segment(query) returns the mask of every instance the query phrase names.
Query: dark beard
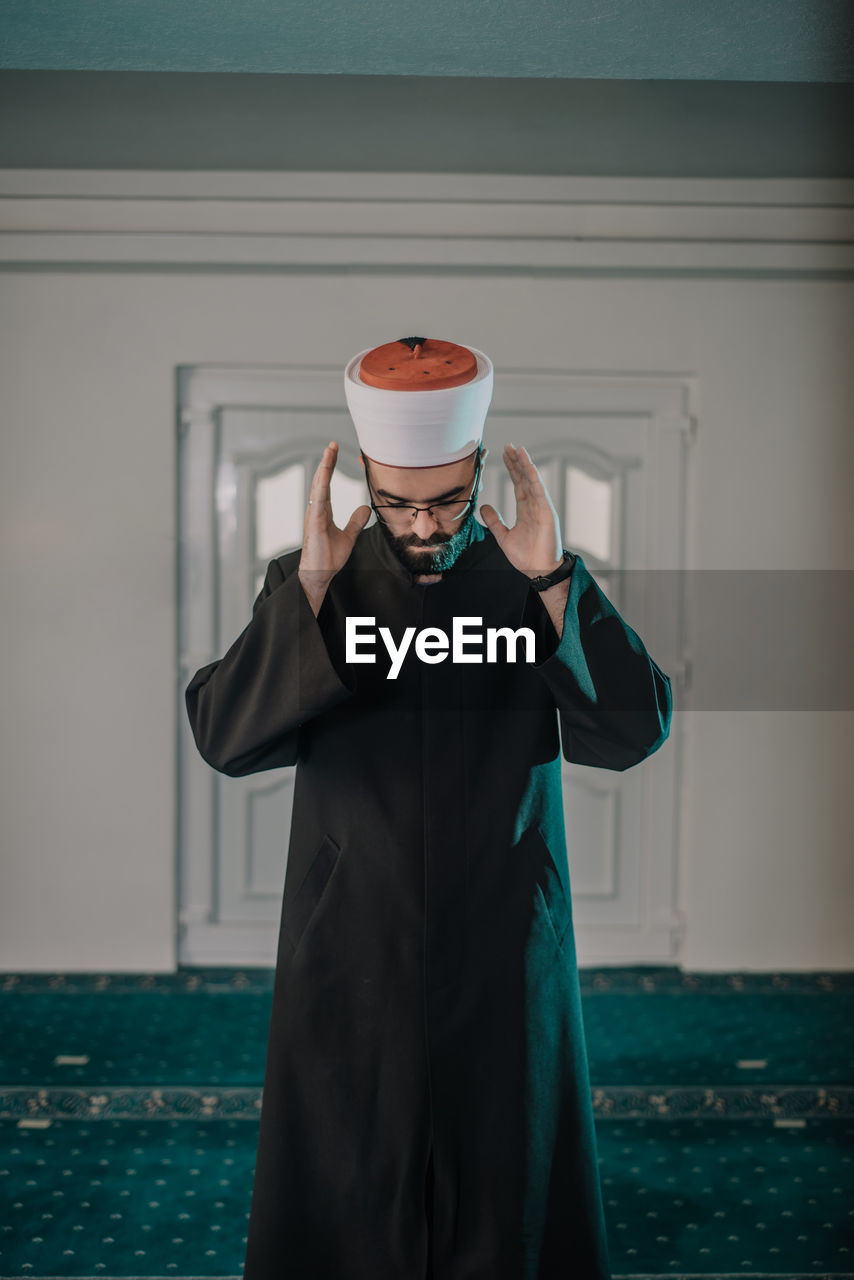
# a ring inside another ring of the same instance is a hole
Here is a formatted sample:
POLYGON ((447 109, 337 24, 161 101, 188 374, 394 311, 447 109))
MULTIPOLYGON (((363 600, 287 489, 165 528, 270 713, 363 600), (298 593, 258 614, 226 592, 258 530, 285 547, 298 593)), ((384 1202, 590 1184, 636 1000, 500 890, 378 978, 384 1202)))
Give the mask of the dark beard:
POLYGON ((438 530, 428 539, 423 542, 414 534, 394 535, 385 523, 379 521, 383 533, 401 563, 413 574, 426 575, 446 572, 453 566, 471 541, 475 519, 474 512, 470 511, 461 524, 451 535, 438 530), (413 551, 409 549, 413 546, 434 546, 432 551, 413 551))

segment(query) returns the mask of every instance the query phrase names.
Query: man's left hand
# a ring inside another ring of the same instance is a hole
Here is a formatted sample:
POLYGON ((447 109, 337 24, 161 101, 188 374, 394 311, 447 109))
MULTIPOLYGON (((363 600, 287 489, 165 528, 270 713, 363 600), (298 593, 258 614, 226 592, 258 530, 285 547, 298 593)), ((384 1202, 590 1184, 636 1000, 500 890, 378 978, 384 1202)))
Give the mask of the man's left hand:
POLYGON ((503 459, 514 485, 516 508, 516 524, 509 529, 495 508, 489 504, 483 504, 480 509, 481 516, 507 558, 513 566, 531 578, 552 573, 562 562, 563 547, 558 515, 537 468, 532 461, 526 449, 507 443, 504 449, 503 459))

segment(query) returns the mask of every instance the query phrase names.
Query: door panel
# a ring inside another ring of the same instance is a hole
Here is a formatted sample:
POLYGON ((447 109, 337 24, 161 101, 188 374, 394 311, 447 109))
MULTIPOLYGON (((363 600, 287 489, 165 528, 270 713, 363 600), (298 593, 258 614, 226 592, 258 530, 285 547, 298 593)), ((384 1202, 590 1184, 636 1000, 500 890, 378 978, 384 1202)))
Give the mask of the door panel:
MULTIPOLYGON (((219 650, 223 652, 246 625, 271 558, 301 546, 304 516, 313 475, 336 425, 311 415, 284 410, 224 409, 221 416, 217 493, 219 611, 218 618, 219 650)), ((270 921, 278 916, 284 883, 291 818, 295 766, 219 781, 217 802, 219 911, 222 922, 270 921)), ((330 487, 333 516, 339 528, 368 497, 356 447, 339 440, 339 457, 330 487)))

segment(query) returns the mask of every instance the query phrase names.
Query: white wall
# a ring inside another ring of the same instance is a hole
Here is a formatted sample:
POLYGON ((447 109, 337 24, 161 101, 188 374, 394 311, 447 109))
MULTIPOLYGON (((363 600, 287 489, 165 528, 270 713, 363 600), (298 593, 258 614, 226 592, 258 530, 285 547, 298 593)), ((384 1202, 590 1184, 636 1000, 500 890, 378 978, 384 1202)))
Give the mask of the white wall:
MULTIPOLYGON (((501 366, 693 373, 700 389, 700 426, 690 476, 688 566, 699 568, 851 568, 852 379, 845 366, 854 284, 807 279, 629 278, 259 274, 43 270, 2 275, 0 366, 4 409, 0 604, 3 620, 2 896, 0 900, 0 970, 169 970, 175 963, 176 500, 174 366, 194 362, 343 362, 360 348, 415 329, 473 342, 501 366)), ((687 928, 680 963, 694 969, 841 968, 854 965, 850 712, 695 712, 679 716, 684 737, 680 893, 687 928)))

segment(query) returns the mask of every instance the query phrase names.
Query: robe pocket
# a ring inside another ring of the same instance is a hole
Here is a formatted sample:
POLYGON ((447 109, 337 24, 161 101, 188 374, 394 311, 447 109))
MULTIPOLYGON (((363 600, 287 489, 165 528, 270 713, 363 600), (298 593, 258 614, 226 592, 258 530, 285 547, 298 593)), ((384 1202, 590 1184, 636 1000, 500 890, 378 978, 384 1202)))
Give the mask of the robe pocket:
POLYGON ((295 950, 320 902, 340 855, 340 848, 329 836, 325 836, 317 849, 299 886, 291 899, 284 904, 283 917, 284 928, 295 950))
POLYGON ((571 907, 560 876, 547 843, 540 829, 535 827, 528 831, 535 857, 536 893, 541 897, 545 911, 554 933, 558 947, 562 948, 572 921, 571 907))

